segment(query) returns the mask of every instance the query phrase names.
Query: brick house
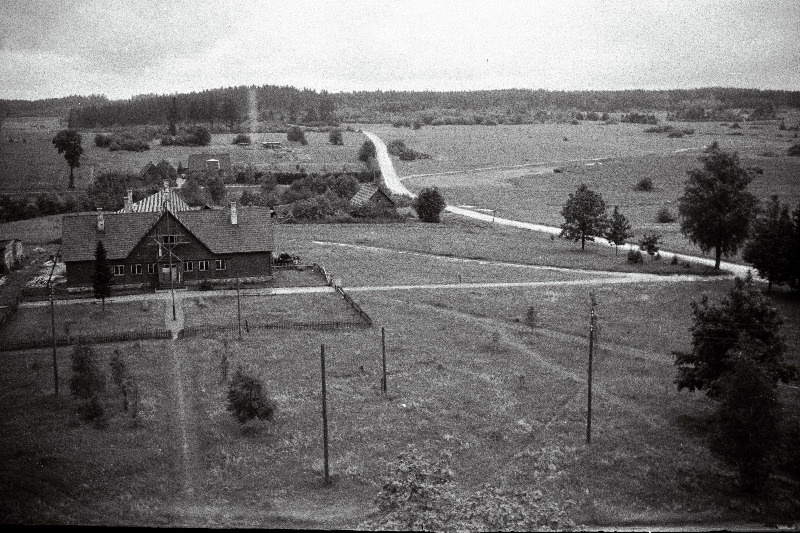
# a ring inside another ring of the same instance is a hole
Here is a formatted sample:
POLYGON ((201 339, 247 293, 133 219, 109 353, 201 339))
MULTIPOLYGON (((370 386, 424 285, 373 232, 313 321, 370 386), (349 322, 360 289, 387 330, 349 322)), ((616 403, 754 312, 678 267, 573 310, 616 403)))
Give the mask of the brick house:
POLYGON ((63 223, 63 257, 66 267, 67 288, 91 288, 97 242, 103 242, 114 275, 113 285, 125 288, 166 288, 172 286, 195 286, 204 281, 223 284, 239 277, 243 281, 267 280, 272 276, 272 258, 274 246, 273 227, 269 209, 261 207, 238 207, 233 202, 230 208, 175 212, 168 206, 161 212, 121 213, 103 213, 65 216, 63 223))

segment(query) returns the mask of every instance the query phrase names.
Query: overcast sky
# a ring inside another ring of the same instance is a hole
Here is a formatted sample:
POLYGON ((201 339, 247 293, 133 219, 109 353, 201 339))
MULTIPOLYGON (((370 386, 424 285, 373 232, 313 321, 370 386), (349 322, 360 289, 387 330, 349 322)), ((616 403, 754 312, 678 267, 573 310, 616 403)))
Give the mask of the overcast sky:
POLYGON ((125 0, 0 0, 0 98, 33 99, 80 94, 103 94, 113 99, 148 93, 174 93, 245 84, 289 85, 333 92, 361 90, 459 90, 517 88, 562 90, 585 89, 658 89, 721 86, 800 90, 800 0, 713 0, 547 1, 399 0, 383 1, 125 0))

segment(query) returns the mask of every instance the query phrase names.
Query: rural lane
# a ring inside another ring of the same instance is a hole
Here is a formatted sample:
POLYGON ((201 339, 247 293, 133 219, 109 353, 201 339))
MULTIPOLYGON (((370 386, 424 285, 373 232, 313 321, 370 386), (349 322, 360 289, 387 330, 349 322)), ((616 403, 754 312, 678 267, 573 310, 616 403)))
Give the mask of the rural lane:
MULTIPOLYGON (((402 182, 397 174, 385 143, 374 133, 362 130, 363 134, 374 144, 376 151, 376 158, 381 170, 385 186, 393 193, 411 198, 416 197, 402 182)), ((561 228, 503 218, 465 208, 448 205, 445 210, 454 214, 487 222, 555 235, 561 234, 561 228)), ((714 259, 661 250, 661 254, 674 255, 680 260, 714 267, 714 259)), ((751 270, 749 266, 722 261, 719 267, 737 276, 746 276, 751 270)), ((619 246, 623 251, 638 250, 639 246, 635 244, 625 244, 619 246)), ((603 238, 597 237, 593 239, 596 244, 612 245, 609 241, 603 238)), ((551 163, 557 164, 565 162, 555 161, 551 163)))

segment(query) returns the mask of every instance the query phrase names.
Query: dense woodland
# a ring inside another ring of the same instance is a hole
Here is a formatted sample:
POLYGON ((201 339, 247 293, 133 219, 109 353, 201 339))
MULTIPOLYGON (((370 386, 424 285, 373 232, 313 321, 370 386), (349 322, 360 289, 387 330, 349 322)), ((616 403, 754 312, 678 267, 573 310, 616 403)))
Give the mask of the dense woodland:
POLYGON ((712 119, 728 110, 758 110, 758 117, 768 118, 775 109, 800 106, 800 91, 763 90, 728 88, 706 88, 682 90, 558 91, 520 89, 440 92, 430 91, 367 91, 331 94, 286 86, 265 85, 229 87, 175 95, 139 95, 129 99, 111 101, 102 96, 78 96, 34 101, 0 100, 0 116, 61 116, 73 127, 147 125, 168 125, 182 123, 206 123, 216 130, 234 131, 251 117, 250 110, 257 110, 257 121, 277 124, 296 123, 328 125, 340 122, 379 122, 416 121, 421 124, 454 123, 526 123, 565 118, 560 112, 604 113, 642 111, 666 111, 674 117, 698 120, 712 119))

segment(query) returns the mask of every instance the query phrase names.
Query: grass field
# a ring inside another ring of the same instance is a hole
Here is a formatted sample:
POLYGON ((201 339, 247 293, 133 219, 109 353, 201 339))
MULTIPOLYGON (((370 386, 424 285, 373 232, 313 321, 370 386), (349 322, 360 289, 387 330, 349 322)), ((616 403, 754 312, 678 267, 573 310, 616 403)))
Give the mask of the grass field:
MULTIPOLYGON (((111 151, 94 146, 94 131, 81 131, 84 154, 81 159, 81 167, 76 170, 76 188, 83 189, 89 185, 94 174, 108 171, 139 173, 149 161, 168 160, 176 169, 179 162, 186 168, 189 155, 203 152, 230 153, 232 165, 244 166, 250 164, 261 170, 294 171, 301 167, 310 172, 317 172, 364 169, 357 157, 358 150, 363 140, 361 133, 343 132, 344 146, 329 145, 327 133, 306 132, 308 146, 287 142, 285 134, 254 134, 252 148, 230 144, 235 134, 213 134, 211 145, 204 147, 161 146, 157 139, 150 142, 151 149, 144 152, 111 151), (266 150, 257 143, 265 140, 280 141, 284 147, 280 150, 266 150)), ((42 192, 67 189, 69 168, 51 142, 57 130, 48 124, 40 129, 29 124, 9 121, 3 128, 3 136, 0 140, 0 193, 42 192), (8 137, 13 137, 16 142, 8 143, 8 137)))

